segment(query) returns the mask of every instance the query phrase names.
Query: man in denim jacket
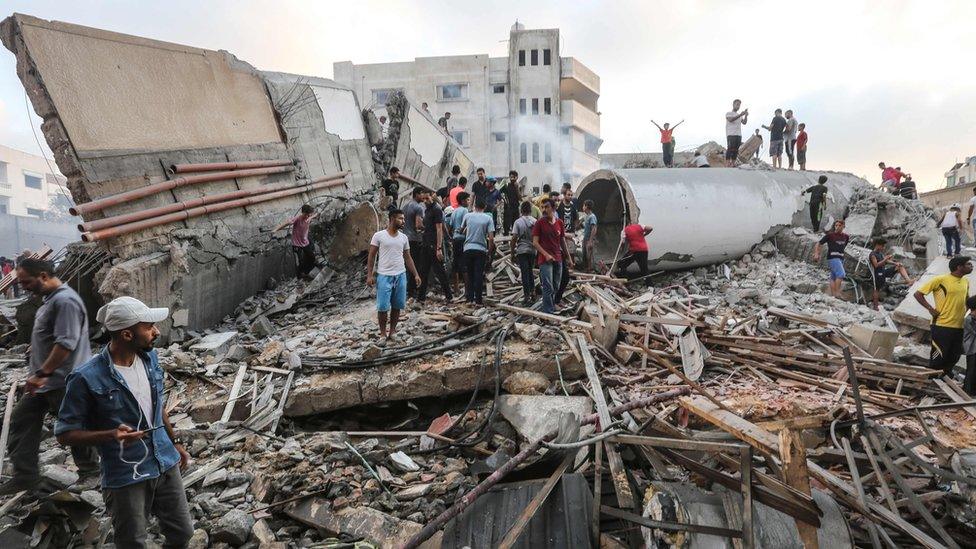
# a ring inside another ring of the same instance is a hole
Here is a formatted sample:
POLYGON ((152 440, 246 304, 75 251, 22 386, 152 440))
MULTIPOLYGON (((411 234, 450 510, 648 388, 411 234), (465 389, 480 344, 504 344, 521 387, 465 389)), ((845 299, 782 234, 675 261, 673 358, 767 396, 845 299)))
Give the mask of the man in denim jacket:
POLYGON ((120 297, 102 307, 96 317, 111 335, 111 342, 97 355, 78 368, 68 377, 66 391, 55 430, 59 442, 71 446, 95 446, 101 457, 102 485, 107 508, 113 519, 114 539, 116 547, 144 548, 149 512, 156 516, 165 539, 164 547, 185 547, 194 532, 179 468, 188 465, 189 456, 182 446, 175 443, 175 436, 164 407, 164 375, 152 344, 160 334, 154 324, 169 317, 167 308, 150 308, 132 297, 120 297))

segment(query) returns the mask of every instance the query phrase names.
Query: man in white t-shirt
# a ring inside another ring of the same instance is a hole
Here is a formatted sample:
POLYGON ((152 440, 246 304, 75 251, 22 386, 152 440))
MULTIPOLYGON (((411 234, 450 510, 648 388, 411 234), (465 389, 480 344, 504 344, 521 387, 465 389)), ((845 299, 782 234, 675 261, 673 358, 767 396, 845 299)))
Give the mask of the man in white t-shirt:
POLYGON ((742 126, 748 122, 748 108, 739 113, 741 102, 738 98, 733 101, 732 110, 726 113, 726 132, 727 138, 726 161, 726 165, 730 167, 734 166, 738 155, 739 148, 742 142, 742 126))
POLYGON ((407 268, 416 284, 420 284, 421 280, 410 254, 409 239, 400 230, 404 225, 404 213, 400 210, 392 210, 389 215, 388 227, 375 233, 372 237, 369 248, 367 264, 367 285, 377 287, 377 314, 381 338, 391 339, 394 335, 401 311, 406 306, 407 290, 407 268), (389 331, 387 331, 387 322, 389 316, 389 331), (374 279, 374 265, 376 275, 374 279))
POLYGON ((974 196, 969 200, 969 204, 967 218, 967 223, 973 230, 974 234, 974 238, 976 238, 976 223, 973 222, 973 217, 974 209, 976 209, 976 188, 973 189, 974 196))

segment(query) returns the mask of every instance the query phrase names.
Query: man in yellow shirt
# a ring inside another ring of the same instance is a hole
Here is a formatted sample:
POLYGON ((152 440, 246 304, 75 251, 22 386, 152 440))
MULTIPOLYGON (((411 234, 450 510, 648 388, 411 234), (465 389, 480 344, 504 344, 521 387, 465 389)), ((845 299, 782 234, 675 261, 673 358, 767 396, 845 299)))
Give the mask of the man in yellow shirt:
POLYGON ((914 294, 917 301, 932 314, 931 337, 930 368, 943 370, 945 375, 950 376, 955 365, 959 360, 963 351, 963 329, 966 312, 966 301, 969 295, 969 282, 965 277, 973 271, 973 266, 968 256, 955 256, 949 262, 949 273, 934 277, 920 287, 914 294), (924 295, 933 294, 935 306, 930 305, 924 295))

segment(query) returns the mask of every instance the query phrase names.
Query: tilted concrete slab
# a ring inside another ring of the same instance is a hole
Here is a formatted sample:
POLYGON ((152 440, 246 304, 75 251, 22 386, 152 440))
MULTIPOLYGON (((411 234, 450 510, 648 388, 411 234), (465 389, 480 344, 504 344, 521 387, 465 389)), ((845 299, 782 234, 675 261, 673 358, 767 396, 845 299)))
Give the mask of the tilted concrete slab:
MULTIPOLYGON (((925 271, 909 289, 908 295, 896 308, 892 315, 893 320, 902 324, 924 330, 929 330, 932 319, 927 310, 915 299, 914 294, 920 287, 934 277, 939 275, 948 273, 948 258, 943 256, 937 258, 929 264, 925 271)), ((969 295, 976 295, 976 270, 966 277, 969 281, 969 295)), ((934 304, 933 298, 928 296, 929 303, 934 304)))

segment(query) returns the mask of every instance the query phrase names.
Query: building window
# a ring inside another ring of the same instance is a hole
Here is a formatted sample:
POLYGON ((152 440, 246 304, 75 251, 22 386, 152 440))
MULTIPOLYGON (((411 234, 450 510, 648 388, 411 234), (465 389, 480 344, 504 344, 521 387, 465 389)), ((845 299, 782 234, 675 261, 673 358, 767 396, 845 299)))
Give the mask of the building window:
POLYGON ((458 83, 454 84, 445 84, 437 86, 437 99, 440 101, 457 101, 466 100, 468 96, 468 84, 464 83, 458 83))
POLYGON ((40 209, 32 208, 28 207, 25 212, 29 215, 38 217, 42 217, 44 213, 44 211, 40 209))
POLYGON ((552 114, 551 110, 551 98, 546 97, 548 98, 544 98, 543 105, 544 103, 544 114, 548 115, 552 114))
POLYGON ((524 115, 526 114, 526 100, 525 98, 521 98, 520 100, 519 98, 519 114, 524 115))
POLYGON ((451 133, 452 138, 456 141, 463 147, 466 147, 470 146, 469 139, 469 134, 467 130, 452 130, 451 133))
POLYGON ((570 128, 569 126, 565 126, 561 128, 561 133, 564 135, 569 135, 570 133, 570 128))
POLYGON ((537 98, 532 98, 532 114, 534 115, 538 115, 539 113, 539 99, 537 98))
POLYGON ((506 93, 505 92, 505 85, 503 84, 495 84, 497 85, 493 85, 493 93, 498 94, 506 93))
POLYGON ((546 144, 545 142, 544 154, 545 162, 547 163, 551 163, 552 161, 552 150, 551 143, 547 142, 546 144))
POLYGON ((493 132, 492 136, 493 134, 494 141, 498 142, 502 142, 506 141, 507 135, 505 132, 493 132))
POLYGON ((9 214, 9 199, 6 197, 0 197, 0 214, 9 214))
POLYGON ((523 164, 527 163, 527 144, 525 143, 521 143, 520 146, 520 162, 523 164))
POLYGON ((602 143, 600 139, 595 137, 588 134, 585 134, 584 148, 585 152, 593 155, 597 155, 599 148, 602 143))
POLYGON ((386 105, 390 94, 395 91, 400 91, 394 87, 390 89, 376 89, 372 90, 373 102, 379 105, 386 105))
POLYGON ((25 182, 25 186, 29 188, 41 190, 42 188, 42 178, 38 176, 32 175, 25 173, 24 176, 25 182))
POLYGON ((11 187, 7 174, 7 166, 8 166, 6 162, 0 162, 0 187, 9 188, 11 187))
POLYGON ((543 64, 547 66, 551 65, 551 49, 544 49, 543 52, 543 64))
POLYGON ((519 50, 518 59, 518 65, 521 66, 525 66, 526 62, 526 57, 525 50, 519 50))
POLYGON ((537 49, 533 49, 532 51, 531 49, 531 65, 533 66, 537 66, 538 64, 538 51, 537 49))
POLYGON ((540 151, 539 144, 537 143, 533 143, 532 146, 532 162, 534 163, 538 163, 540 159, 540 154, 539 156, 540 151))

